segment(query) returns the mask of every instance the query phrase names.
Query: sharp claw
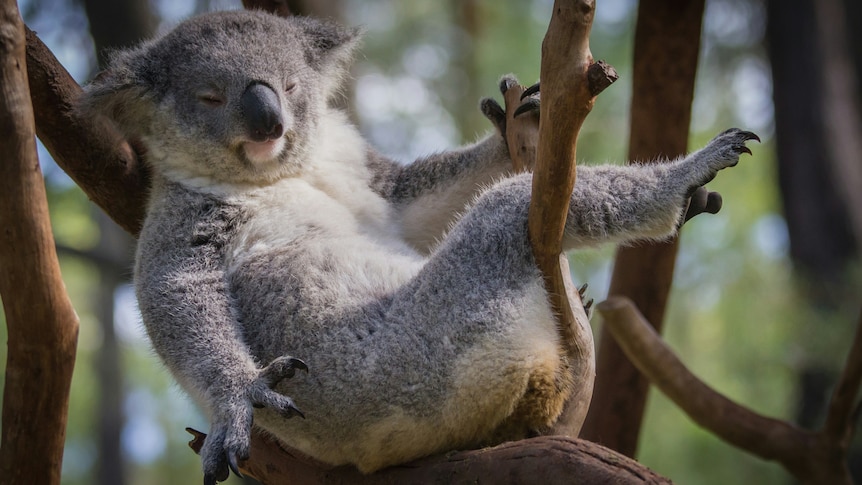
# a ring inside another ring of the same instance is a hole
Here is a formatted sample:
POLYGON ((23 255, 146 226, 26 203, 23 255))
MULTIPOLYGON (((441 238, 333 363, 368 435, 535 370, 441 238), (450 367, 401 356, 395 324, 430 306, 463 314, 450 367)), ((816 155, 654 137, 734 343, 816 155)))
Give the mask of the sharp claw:
POLYGON ((582 300, 585 295, 588 288, 588 284, 586 283, 585 283, 578 289, 578 293, 581 299, 582 297, 582 300))
POLYGON ((750 155, 752 155, 752 154, 751 150, 747 147, 746 146, 742 146, 740 149, 740 153, 746 153, 750 155))
POLYGON ((303 370, 307 373, 309 369, 306 363, 300 359, 296 358, 290 358, 290 361, 291 367, 303 370))
POLYGON ((540 105, 539 99, 530 98, 518 107, 514 112, 513 117, 517 117, 521 115, 526 113, 535 111, 539 109, 540 105))
POLYGON ((228 459, 228 465, 231 471, 237 476, 242 479, 245 476, 241 472, 239 468, 237 457, 235 453, 231 453, 227 453, 228 459))
POLYGON ((519 98, 523 101, 526 98, 540 91, 540 82, 537 82, 537 83, 525 89, 525 91, 521 94, 521 98, 519 98))
POLYGON ((293 405, 288 405, 287 410, 284 414, 285 417, 289 419, 296 415, 297 415, 305 420, 305 416, 303 412, 299 409, 293 405))
POLYGON ((588 313, 592 306, 594 302, 594 299, 591 298, 585 302, 584 305, 584 311, 588 313))
POLYGON ((744 131, 743 134, 745 136, 746 140, 755 140, 760 143, 762 141, 761 140, 758 135, 752 132, 744 131))

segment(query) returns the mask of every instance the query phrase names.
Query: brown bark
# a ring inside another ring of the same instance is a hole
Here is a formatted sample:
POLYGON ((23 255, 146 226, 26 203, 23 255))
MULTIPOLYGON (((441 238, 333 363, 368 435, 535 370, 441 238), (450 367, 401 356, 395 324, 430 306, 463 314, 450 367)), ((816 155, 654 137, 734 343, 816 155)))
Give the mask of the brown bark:
MULTIPOLYGON (((243 472, 263 483, 373 485, 392 485, 408 483, 442 483, 449 484, 504 483, 513 485, 538 483, 551 485, 576 483, 599 484, 667 484, 672 483, 629 458, 588 441, 557 436, 548 436, 507 443, 491 448, 467 451, 458 451, 388 468, 369 475, 363 475, 351 466, 333 467, 324 465, 282 447, 271 438, 257 436, 253 443, 252 460, 242 465, 243 472)), ((206 435, 193 430, 187 430, 195 436, 189 445, 198 452, 206 435)))
POLYGON ((571 281, 567 259, 562 254, 562 239, 572 192, 576 179, 576 143, 580 128, 593 106, 599 90, 595 81, 591 84, 590 70, 594 63, 589 47, 589 36, 595 12, 595 0, 558 1, 554 3, 552 18, 542 45, 541 81, 542 93, 538 139, 528 223, 531 244, 537 265, 543 275, 551 306, 557 316, 561 340, 574 376, 575 390, 552 432, 569 436, 578 436, 590 405, 595 375, 595 352, 592 332, 580 298, 571 281))
POLYGON ((781 420, 765 417, 729 400, 695 377, 673 353, 631 301, 624 297, 614 297, 597 305, 610 332, 633 363, 667 396, 697 423, 727 442, 762 458, 779 462, 800 481, 807 484, 852 484, 846 464, 847 451, 853 431, 853 404, 862 380, 862 314, 858 323, 857 332, 840 381, 834 393, 825 425, 820 431, 807 431, 781 420))
POLYGON ((0 483, 59 484, 67 418, 69 393, 78 333, 78 321, 67 295, 61 278, 50 225, 44 185, 36 153, 33 111, 27 82, 24 29, 15 1, 3 0, 0 4, 0 200, 0 287, 8 331, 8 349, 0 441, 0 483))
POLYGON ((27 71, 35 116, 37 135, 59 165, 91 199, 125 230, 134 235, 138 234, 144 217, 148 175, 131 145, 109 124, 81 118, 72 108, 82 90, 37 36, 27 29, 27 71))
MULTIPOLYGON (((675 157, 686 152, 704 5, 704 0, 642 0, 639 5, 635 41, 629 160, 644 161, 675 157)), ((592 406, 581 437, 603 444, 628 456, 635 455, 649 383, 626 358, 614 339, 603 328, 598 353, 595 391, 592 406)), ((677 248, 677 239, 666 242, 618 249, 609 294, 630 297, 658 330, 661 326, 672 280, 677 248)))

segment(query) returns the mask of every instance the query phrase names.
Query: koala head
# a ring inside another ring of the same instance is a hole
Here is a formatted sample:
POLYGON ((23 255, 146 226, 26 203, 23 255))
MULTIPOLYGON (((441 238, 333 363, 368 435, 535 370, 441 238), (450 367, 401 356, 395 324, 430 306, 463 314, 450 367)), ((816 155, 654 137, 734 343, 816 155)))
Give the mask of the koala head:
POLYGON ((359 33, 330 23, 299 17, 284 18, 257 11, 232 11, 203 15, 184 22, 165 35, 132 49, 114 52, 107 69, 86 87, 77 108, 84 116, 108 116, 125 135, 142 141, 147 150, 146 159, 154 169, 173 179, 183 180, 200 179, 228 183, 265 184, 298 170, 315 135, 319 118, 340 85, 359 33))

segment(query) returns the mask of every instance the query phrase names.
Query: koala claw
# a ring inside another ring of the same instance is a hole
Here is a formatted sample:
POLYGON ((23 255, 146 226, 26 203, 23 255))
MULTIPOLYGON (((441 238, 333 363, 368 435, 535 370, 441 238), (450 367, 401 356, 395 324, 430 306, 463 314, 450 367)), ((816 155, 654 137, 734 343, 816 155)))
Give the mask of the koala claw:
POLYGON ((263 382, 267 384, 269 388, 273 388, 282 380, 286 378, 290 378, 294 376, 297 369, 303 370, 307 373, 309 370, 308 366, 301 360, 296 358, 286 356, 282 356, 274 360, 262 370, 259 379, 263 382))
POLYGON ((593 309, 594 300, 595 299, 591 298, 584 303, 584 310, 586 314, 588 319, 592 319, 593 309))
POLYGON ((245 476, 241 472, 239 468, 237 455, 234 453, 228 453, 227 455, 228 461, 228 465, 231 471, 238 477, 242 479, 245 476))
POLYGON ((302 360, 287 356, 282 356, 274 360, 261 371, 257 380, 257 384, 249 393, 253 408, 271 408, 286 418, 290 418, 297 415, 304 418, 304 413, 296 407, 292 399, 273 390, 282 380, 293 377, 298 369, 308 372, 309 368, 302 360))
POLYGON ((714 138, 714 141, 723 141, 728 137, 732 138, 730 146, 731 150, 738 155, 744 153, 751 155, 751 150, 744 144, 748 141, 754 140, 760 142, 760 138, 755 133, 741 130, 737 128, 732 128, 722 132, 714 138))
POLYGON ((588 288, 588 283, 584 283, 580 288, 579 286, 578 293, 580 298, 583 299, 585 295, 588 288))
POLYGON ((534 113, 538 114, 541 105, 539 93, 540 89, 540 83, 537 83, 525 89, 520 98, 523 103, 517 108, 513 114, 514 118, 527 113, 534 113))
POLYGON ((525 89, 525 90, 521 95, 521 100, 523 100, 528 97, 533 95, 539 93, 540 89, 540 82, 538 82, 533 85, 525 89))
POLYGON ((540 100, 535 97, 530 97, 519 106, 513 114, 514 118, 527 113, 536 112, 540 109, 540 100))

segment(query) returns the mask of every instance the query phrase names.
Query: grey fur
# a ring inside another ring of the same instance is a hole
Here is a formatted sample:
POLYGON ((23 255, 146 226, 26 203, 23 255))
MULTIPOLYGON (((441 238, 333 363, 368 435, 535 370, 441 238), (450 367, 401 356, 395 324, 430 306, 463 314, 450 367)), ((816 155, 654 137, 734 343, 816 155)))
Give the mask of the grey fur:
MULTIPOLYGON (((530 174, 511 175, 509 157, 499 132, 469 147, 432 155, 404 167, 374 152, 328 102, 337 89, 357 37, 357 32, 307 19, 282 19, 258 12, 239 11, 195 17, 163 37, 115 55, 108 71, 89 86, 79 108, 86 113, 111 117, 128 136, 142 139, 154 174, 147 218, 140 236, 135 273, 136 290, 144 322, 156 351, 181 385, 207 410, 213 424, 201 455, 207 482, 225 479, 228 465, 248 455, 251 422, 293 447, 332 465, 353 464, 366 472, 444 450, 484 445, 547 430, 556 419, 571 387, 565 361, 528 242, 526 221, 531 187, 530 174), (251 144, 237 100, 251 83, 264 83, 276 93, 285 126, 283 150, 271 157, 248 155, 270 149, 251 144), (311 370, 283 381, 304 365, 293 358, 303 359, 311 370)), ((565 249, 644 238, 663 239, 675 232, 688 194, 722 169, 735 164, 751 134, 731 129, 691 156, 667 164, 624 167, 580 167, 566 228, 565 249)))

